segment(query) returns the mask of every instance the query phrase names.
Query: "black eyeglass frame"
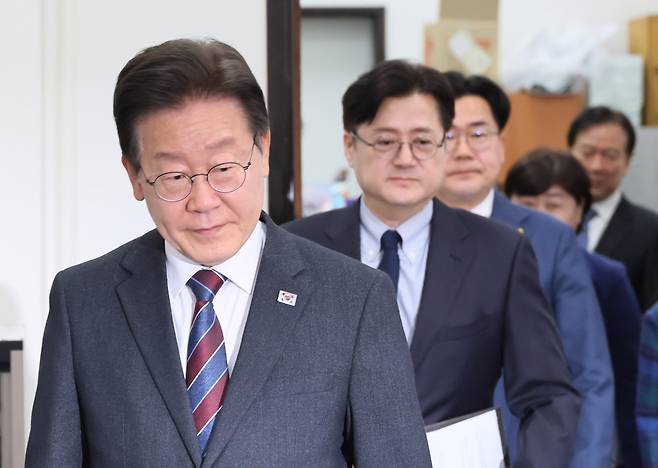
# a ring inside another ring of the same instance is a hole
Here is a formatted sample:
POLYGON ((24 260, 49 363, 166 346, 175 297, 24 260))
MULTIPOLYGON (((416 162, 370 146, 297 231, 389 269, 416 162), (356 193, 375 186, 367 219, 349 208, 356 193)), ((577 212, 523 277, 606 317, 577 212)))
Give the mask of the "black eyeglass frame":
POLYGON ((409 145, 410 150, 415 159, 422 160, 428 160, 434 157, 437 153, 439 149, 445 145, 445 134, 440 143, 434 144, 435 148, 434 152, 430 155, 425 157, 419 157, 414 150, 413 145, 413 141, 409 142, 405 141, 395 140, 398 145, 397 150, 391 151, 391 155, 384 155, 381 150, 379 150, 375 147, 376 143, 369 142, 357 134, 356 131, 350 131, 349 133, 353 138, 370 147, 378 154, 382 157, 389 159, 393 159, 398 155, 401 150, 403 145, 405 144, 409 145))

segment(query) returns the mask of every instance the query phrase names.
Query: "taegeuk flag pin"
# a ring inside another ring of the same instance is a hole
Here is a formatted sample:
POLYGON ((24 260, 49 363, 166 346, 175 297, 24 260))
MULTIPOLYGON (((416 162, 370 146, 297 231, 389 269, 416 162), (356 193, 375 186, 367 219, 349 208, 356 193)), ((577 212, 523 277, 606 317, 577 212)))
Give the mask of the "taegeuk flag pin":
POLYGON ((280 290, 278 296, 278 302, 291 306, 295 306, 297 298, 297 294, 282 290, 280 290))

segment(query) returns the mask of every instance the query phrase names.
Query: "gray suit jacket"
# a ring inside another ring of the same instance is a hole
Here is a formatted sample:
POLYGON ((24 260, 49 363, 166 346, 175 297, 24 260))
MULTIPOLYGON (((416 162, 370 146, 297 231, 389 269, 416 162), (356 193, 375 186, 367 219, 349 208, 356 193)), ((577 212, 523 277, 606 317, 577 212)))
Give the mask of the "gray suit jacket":
POLYGON ((28 468, 103 467, 345 467, 353 463, 361 467, 430 467, 430 461, 414 386, 413 371, 390 280, 382 273, 281 230, 266 217, 267 237, 239 354, 231 378, 221 414, 212 433, 206 457, 202 460, 183 378, 168 299, 163 240, 155 230, 95 260, 65 270, 57 275, 52 288, 26 463, 28 468), (295 307, 277 302, 280 289, 298 294, 295 307))

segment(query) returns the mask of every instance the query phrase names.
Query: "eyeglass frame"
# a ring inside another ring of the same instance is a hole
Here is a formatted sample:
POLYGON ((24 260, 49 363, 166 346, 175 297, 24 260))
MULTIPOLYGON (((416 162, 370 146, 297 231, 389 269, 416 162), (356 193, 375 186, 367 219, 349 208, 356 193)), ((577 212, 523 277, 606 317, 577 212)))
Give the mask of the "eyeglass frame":
MULTIPOLYGON (((484 151, 490 148, 491 142, 491 137, 500 135, 500 131, 486 129, 487 138, 483 146, 478 148, 474 147, 469 140, 468 136, 464 134, 470 130, 462 131, 456 131, 449 129, 446 133, 444 138, 445 142, 446 152, 451 153, 455 151, 459 145, 459 142, 463 136, 464 137, 467 145, 472 151, 484 151), (455 142, 455 146, 451 149, 448 148, 448 136, 452 132, 456 138, 454 138, 455 142)), ((474 131, 475 130, 482 125, 472 125, 468 127, 475 127, 474 131)))
POLYGON ((245 183, 247 175, 247 171, 252 165, 253 150, 256 145, 256 135, 254 134, 252 141, 252 145, 248 162, 244 165, 236 161, 228 161, 217 164, 213 166, 205 173, 200 173, 189 175, 180 171, 168 171, 160 174, 151 181, 145 176, 144 179, 153 189, 158 198, 166 202, 177 202, 182 201, 189 197, 193 190, 194 178, 200 176, 205 176, 207 182, 211 189, 218 193, 231 193, 240 189, 245 183), (234 189, 226 191, 219 190, 212 185, 209 178, 210 173, 219 167, 227 165, 236 165, 243 169, 244 176, 242 182, 234 189), (159 178, 169 174, 179 174, 185 177, 189 182, 189 190, 186 195, 181 198, 173 200, 167 199, 160 194, 155 186, 155 184, 159 178))
POLYGON ((408 144, 413 157, 421 161, 432 159, 437 153, 440 148, 445 146, 445 133, 441 142, 435 145, 435 149, 431 156, 423 157, 418 157, 414 151, 413 146, 414 141, 408 142, 410 141, 393 140, 398 144, 398 148, 389 155, 383 153, 375 147, 376 143, 371 143, 364 139, 354 131, 350 131, 349 133, 353 138, 370 147, 381 157, 387 159, 394 159, 400 152, 404 144, 408 144))

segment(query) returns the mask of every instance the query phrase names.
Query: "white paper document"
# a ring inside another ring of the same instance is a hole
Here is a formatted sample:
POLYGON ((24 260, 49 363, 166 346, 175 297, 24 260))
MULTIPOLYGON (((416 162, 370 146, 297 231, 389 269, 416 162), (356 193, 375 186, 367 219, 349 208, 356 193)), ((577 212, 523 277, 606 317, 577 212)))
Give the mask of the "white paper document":
POLYGON ((426 432, 433 468, 506 468, 504 441, 502 434, 502 426, 497 408, 484 411, 445 421, 426 427, 426 432))

